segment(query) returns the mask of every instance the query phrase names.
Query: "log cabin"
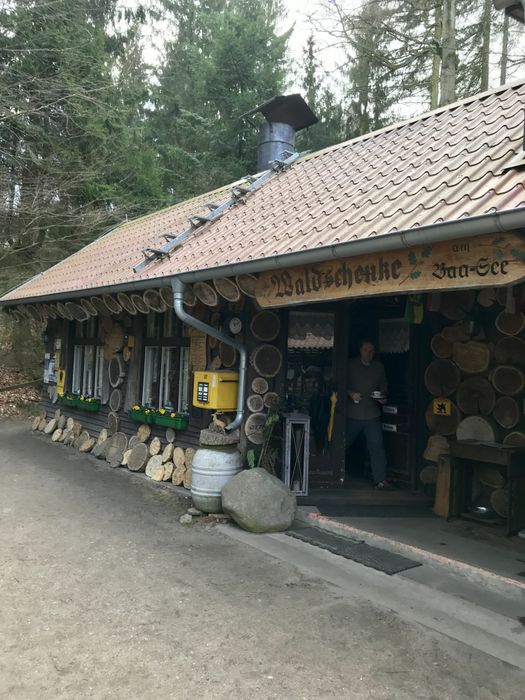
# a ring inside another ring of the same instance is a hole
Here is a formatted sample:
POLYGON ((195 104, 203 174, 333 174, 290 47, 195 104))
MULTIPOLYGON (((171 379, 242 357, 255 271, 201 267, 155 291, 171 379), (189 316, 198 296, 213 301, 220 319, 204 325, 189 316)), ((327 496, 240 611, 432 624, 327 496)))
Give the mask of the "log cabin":
MULTIPOLYGON (((451 503, 450 475, 440 462, 458 440, 522 449, 525 445, 523 402, 525 383, 525 243, 524 128, 525 82, 521 80, 311 154, 294 152, 294 133, 315 123, 315 117, 298 96, 277 97, 253 111, 264 115, 264 151, 256 175, 118 226, 69 257, 0 297, 3 312, 41 324, 45 345, 43 408, 50 414, 59 403, 93 435, 104 429, 134 435, 138 424, 150 424, 151 434, 165 442, 165 430, 172 430, 178 448, 196 450, 200 431, 211 423, 213 412, 228 416, 244 455, 262 448, 269 411, 279 412, 280 427, 274 434, 272 469, 300 494, 310 489, 342 489, 368 474, 367 456, 361 445, 346 446, 347 366, 361 338, 373 339, 386 371, 389 391, 381 419, 390 477, 402 488, 418 489, 436 481, 442 468, 447 503, 436 507, 441 514, 472 508, 486 484, 472 466, 462 505, 451 503), (201 378, 209 373, 229 396, 210 403, 211 384, 201 378)), ((503 515, 525 510, 523 484, 517 469, 513 494, 506 480, 488 493, 503 515)))

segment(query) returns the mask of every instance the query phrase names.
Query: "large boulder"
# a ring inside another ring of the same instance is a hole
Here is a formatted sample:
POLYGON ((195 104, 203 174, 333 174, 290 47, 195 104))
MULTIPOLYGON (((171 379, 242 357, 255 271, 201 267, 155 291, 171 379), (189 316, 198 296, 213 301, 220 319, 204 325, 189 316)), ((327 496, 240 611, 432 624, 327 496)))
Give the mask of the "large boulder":
POLYGON ((231 516, 240 527, 249 531, 258 533, 283 531, 290 527, 296 515, 297 504, 295 495, 277 478, 261 468, 255 468, 241 472, 230 480, 222 489, 222 503, 223 511, 231 516))

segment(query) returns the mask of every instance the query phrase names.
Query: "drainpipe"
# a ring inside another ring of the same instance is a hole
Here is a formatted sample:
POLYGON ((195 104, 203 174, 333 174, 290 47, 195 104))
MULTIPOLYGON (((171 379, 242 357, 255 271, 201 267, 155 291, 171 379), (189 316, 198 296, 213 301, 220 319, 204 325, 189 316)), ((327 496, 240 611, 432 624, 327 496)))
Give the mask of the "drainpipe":
POLYGON ((171 279, 171 283, 173 294, 174 310, 178 318, 184 323, 233 347, 238 351, 240 359, 239 364, 239 379, 237 395, 237 401, 236 416, 233 422, 225 428, 226 430, 233 431, 241 426, 244 413, 244 407, 247 367, 247 352, 245 347, 237 341, 227 335, 187 313, 183 307, 183 296, 186 285, 176 277, 171 279))

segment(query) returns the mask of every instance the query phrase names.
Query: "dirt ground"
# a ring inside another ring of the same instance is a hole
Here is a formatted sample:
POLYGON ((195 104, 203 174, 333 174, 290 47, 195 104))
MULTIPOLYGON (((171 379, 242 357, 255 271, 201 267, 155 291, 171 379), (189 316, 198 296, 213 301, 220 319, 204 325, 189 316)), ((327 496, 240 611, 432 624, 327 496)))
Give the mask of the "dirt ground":
POLYGON ((389 700, 523 698, 525 674, 470 648, 400 619, 397 615, 298 572, 293 567, 224 536, 217 529, 196 524, 186 528, 177 521, 190 502, 135 478, 123 469, 112 470, 108 465, 30 433, 27 422, 0 420, 0 578, 2 594, 0 613, 0 696, 13 700, 77 698, 206 699, 292 700, 384 698, 389 700))

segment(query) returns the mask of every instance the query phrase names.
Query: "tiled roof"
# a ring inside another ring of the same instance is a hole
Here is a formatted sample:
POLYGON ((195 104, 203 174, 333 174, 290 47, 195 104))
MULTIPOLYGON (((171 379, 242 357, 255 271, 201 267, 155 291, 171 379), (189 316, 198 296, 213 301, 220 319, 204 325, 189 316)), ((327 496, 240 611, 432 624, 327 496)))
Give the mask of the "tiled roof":
POLYGON ((131 267, 141 260, 143 247, 158 247, 163 241, 159 235, 166 232, 180 233, 187 227, 189 215, 210 213, 204 206, 209 202, 221 202, 228 198, 229 188, 223 188, 120 226, 75 254, 3 297, 4 301, 57 294, 66 297, 68 293, 167 277, 179 273, 205 269, 361 239, 443 222, 447 222, 525 206, 524 174, 521 169, 502 170, 512 157, 522 150, 525 102, 525 82, 502 87, 419 117, 306 156, 285 171, 276 174, 247 198, 245 204, 236 205, 215 222, 202 226, 169 258, 152 264, 136 274, 131 267))

